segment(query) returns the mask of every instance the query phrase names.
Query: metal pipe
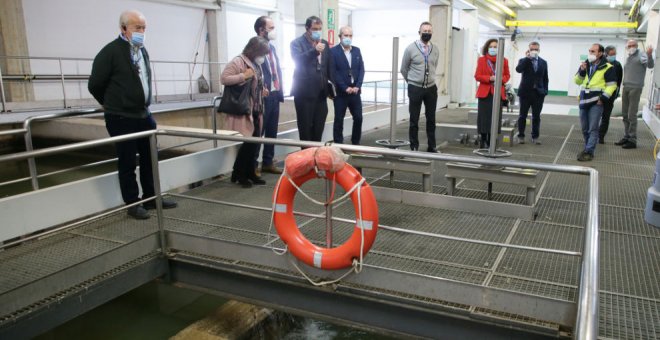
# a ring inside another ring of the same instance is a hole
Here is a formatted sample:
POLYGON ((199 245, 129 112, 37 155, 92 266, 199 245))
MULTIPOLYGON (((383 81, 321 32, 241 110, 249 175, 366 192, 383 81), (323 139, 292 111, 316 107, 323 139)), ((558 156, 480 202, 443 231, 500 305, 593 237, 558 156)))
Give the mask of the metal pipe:
POLYGON ((192 102, 193 98, 193 88, 192 77, 192 73, 191 64, 188 64, 189 82, 189 89, 190 99, 192 102))
MULTIPOLYGON (((217 113, 215 107, 215 105, 216 101, 221 100, 222 96, 214 96, 212 100, 211 113, 211 117, 213 134, 217 136, 217 113)), ((213 139, 213 148, 217 148, 217 140, 213 139)))
POLYGON ((0 131, 0 136, 10 135, 23 134, 26 132, 26 129, 11 129, 13 130, 8 130, 0 131))
POLYGON ((391 105, 390 112, 390 136, 389 140, 391 145, 394 145, 396 142, 396 138, 397 108, 398 82, 397 71, 398 73, 398 61, 399 41, 399 37, 393 37, 392 57, 391 90, 391 96, 390 101, 391 105))
POLYGON ((498 50, 497 54, 495 76, 493 100, 492 101, 492 111, 491 124, 490 137, 489 154, 492 156, 496 154, 498 135, 501 116, 501 91, 503 74, 502 76, 504 61, 504 50, 505 38, 498 38, 498 50))
POLYGON ((63 108, 67 108, 66 98, 65 81, 63 71, 62 63, 62 59, 60 57, 58 60, 59 64, 60 74, 60 78, 62 87, 63 99, 63 108))
POLYGON ((155 67, 155 63, 151 62, 150 62, 152 70, 152 74, 154 93, 154 102, 157 103, 158 101, 158 90, 156 76, 155 67))
POLYGON ((0 97, 2 104, 2 111, 0 112, 5 112, 7 111, 6 106, 6 102, 4 90, 4 86, 2 76, 2 70, 0 66, 0 97))
POLYGON ((332 212, 332 204, 330 203, 333 199, 332 194, 332 181, 328 179, 325 182, 325 187, 326 199, 325 210, 326 232, 326 248, 333 248, 333 235, 332 212))
POLYGON ((157 221, 159 232, 159 237, 162 255, 166 256, 167 252, 167 246, 165 238, 164 221, 162 203, 162 195, 160 183, 157 141, 157 135, 154 134, 149 135, 150 153, 150 160, 152 168, 152 172, 155 202, 157 214, 157 221))
MULTIPOLYGON (((28 164, 28 168, 31 180, 31 184, 34 191, 39 189, 37 174, 36 161, 34 157, 31 157, 27 159, 28 164)), ((33 145, 32 140, 31 131, 28 126, 24 135, 24 139, 26 148, 26 152, 33 151, 33 145)))
POLYGON ((584 231, 584 240, 583 253, 580 277, 577 315, 574 335, 575 339, 596 339, 598 335, 598 299, 599 262, 598 227, 599 223, 598 204, 598 194, 599 188, 598 171, 591 169, 589 173, 589 209, 587 219, 587 225, 584 231))
POLYGON ((378 104, 378 100, 377 96, 378 90, 378 82, 374 82, 375 89, 374 96, 374 100, 375 106, 374 110, 377 110, 378 104))

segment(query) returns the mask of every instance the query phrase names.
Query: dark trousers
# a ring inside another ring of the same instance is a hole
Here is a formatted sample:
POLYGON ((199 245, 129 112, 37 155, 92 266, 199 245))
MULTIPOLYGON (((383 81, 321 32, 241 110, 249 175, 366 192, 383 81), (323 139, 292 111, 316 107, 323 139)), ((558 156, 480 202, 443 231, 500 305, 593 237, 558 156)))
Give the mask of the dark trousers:
MULTIPOLYGON (((151 160, 151 151, 148 137, 138 139, 115 143, 118 160, 118 173, 121 193, 123 201, 128 204, 139 201, 139 190, 135 175, 136 165, 136 153, 139 154, 140 176, 140 182, 142 189, 142 199, 154 196, 154 187, 151 160)), ((145 118, 128 118, 112 114, 105 114, 106 129, 111 137, 156 129, 156 123, 151 115, 145 118)))
POLYGON ((520 102, 520 108, 518 122, 518 137, 523 138, 525 137, 526 121, 528 114, 530 107, 532 111, 532 127, 531 136, 533 139, 537 139, 540 133, 541 113, 545 96, 539 94, 534 90, 529 93, 519 94, 520 102))
POLYGON ((604 140, 604 138, 607 133, 609 126, 610 119, 613 108, 614 102, 617 98, 613 95, 611 98, 603 103, 603 111, 600 124, 599 131, 599 140, 604 140))
POLYGON ((362 115, 362 106, 361 97, 358 93, 345 96, 338 96, 334 98, 334 107, 335 113, 333 129, 333 138, 335 143, 343 143, 343 128, 346 109, 348 108, 352 116, 353 120, 351 139, 352 145, 358 145, 360 142, 363 116, 362 115))
POLYGON ((294 97, 294 103, 295 107, 300 140, 315 141, 321 141, 326 119, 328 112, 326 97, 320 94, 318 98, 308 98, 294 97))
MULTIPOLYGON (((242 180, 251 178, 256 175, 256 165, 254 161, 256 155, 258 157, 259 148, 260 144, 254 143, 248 143, 244 142, 240 147, 236 158, 233 167, 234 174, 238 180, 242 180)), ((257 114, 253 116, 254 129, 252 135, 254 137, 260 137, 261 131, 261 127, 259 121, 259 115, 257 114)))
POLYGON ((422 103, 425 105, 426 131, 428 142, 428 150, 430 151, 436 149, 435 128, 435 114, 438 96, 437 93, 437 86, 435 86, 424 88, 408 84, 409 110, 410 117, 409 136, 412 150, 417 150, 419 147, 418 132, 418 125, 422 103))
MULTIPOLYGON (((263 129, 260 135, 269 138, 277 138, 280 108, 280 104, 277 92, 271 92, 270 95, 264 98, 264 104, 263 129)), ((269 166, 273 164, 274 152, 274 144, 263 144, 262 162, 262 166, 269 166)), ((258 158, 260 145, 257 146, 255 162, 258 158)))

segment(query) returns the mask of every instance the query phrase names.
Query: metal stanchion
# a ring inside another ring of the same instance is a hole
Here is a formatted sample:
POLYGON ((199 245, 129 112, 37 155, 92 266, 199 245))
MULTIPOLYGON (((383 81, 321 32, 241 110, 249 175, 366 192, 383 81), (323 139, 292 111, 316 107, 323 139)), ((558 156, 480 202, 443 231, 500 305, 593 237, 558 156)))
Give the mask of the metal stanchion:
POLYGON ((157 216, 157 221, 159 232, 159 236, 161 251, 165 257, 167 250, 164 232, 164 222, 162 204, 162 195, 160 183, 159 173, 158 152, 156 134, 152 134, 149 136, 150 150, 150 159, 152 167, 152 174, 154 185, 154 201, 156 206, 157 216))
POLYGON ((397 112, 398 79, 398 61, 399 37, 393 37, 392 58, 391 87, 390 106, 391 104, 390 113, 390 136, 389 140, 377 140, 375 144, 394 149, 411 144, 407 141, 403 140, 397 140, 395 134, 396 134, 397 112))

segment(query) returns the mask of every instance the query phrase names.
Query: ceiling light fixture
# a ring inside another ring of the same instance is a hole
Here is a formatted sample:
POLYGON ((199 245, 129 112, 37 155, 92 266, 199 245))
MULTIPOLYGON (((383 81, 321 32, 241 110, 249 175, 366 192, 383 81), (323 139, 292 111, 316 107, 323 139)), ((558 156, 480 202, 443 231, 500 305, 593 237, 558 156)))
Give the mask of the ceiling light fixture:
POLYGON ((610 0, 609 7, 611 8, 615 8, 616 6, 616 1, 614 0, 610 0))
POLYGON ((531 6, 531 4, 526 0, 522 0, 522 3, 525 8, 530 8, 531 6))
POLYGON ((484 0, 488 3, 496 7, 508 15, 514 18, 516 17, 516 13, 511 9, 505 5, 501 2, 497 0, 484 0))

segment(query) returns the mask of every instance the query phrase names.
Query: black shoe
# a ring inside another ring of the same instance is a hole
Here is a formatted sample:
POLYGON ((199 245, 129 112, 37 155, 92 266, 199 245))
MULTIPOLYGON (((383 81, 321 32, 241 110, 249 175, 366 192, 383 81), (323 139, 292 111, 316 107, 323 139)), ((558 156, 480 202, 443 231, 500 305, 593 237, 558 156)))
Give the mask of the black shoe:
POLYGON ((599 137, 598 143, 601 144, 605 144, 604 139, 604 137, 599 137))
POLYGON ((593 155, 589 153, 582 151, 578 156, 577 160, 580 161, 590 161, 593 159, 593 155))
POLYGON ((441 153, 441 151, 436 148, 429 148, 428 150, 427 148, 427 152, 432 153, 441 153))
POLYGON ((135 206, 129 207, 127 211, 127 214, 135 219, 142 220, 151 218, 150 217, 150 215, 145 208, 144 209, 141 205, 137 205, 135 206))
POLYGON ((238 183, 244 188, 251 188, 252 186, 252 182, 251 182, 246 178, 241 178, 243 179, 238 179, 238 183))
MULTIPOLYGON (((171 199, 165 198, 161 198, 162 204, 162 208, 165 209, 170 209, 178 207, 178 203, 171 199)), ((148 210, 152 210, 156 209, 155 199, 150 201, 146 202, 143 204, 144 208, 148 210)))
POLYGON ((255 174, 251 175, 253 176, 249 176, 249 179, 253 184, 258 185, 265 185, 266 183, 267 182, 260 177, 255 174))
POLYGON ((238 177, 235 171, 232 171, 232 172, 230 180, 232 183, 236 183, 238 181, 238 177))
POLYGON ((615 145, 620 146, 624 145, 624 144, 629 141, 625 138, 623 138, 617 142, 614 143, 615 145))
POLYGON ((635 142, 632 142, 628 141, 622 145, 622 148, 625 149, 635 149, 637 147, 635 142))
POLYGON ((418 147, 411 146, 411 151, 418 151, 418 147))

